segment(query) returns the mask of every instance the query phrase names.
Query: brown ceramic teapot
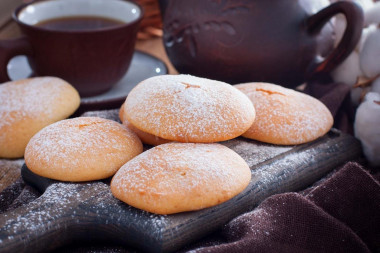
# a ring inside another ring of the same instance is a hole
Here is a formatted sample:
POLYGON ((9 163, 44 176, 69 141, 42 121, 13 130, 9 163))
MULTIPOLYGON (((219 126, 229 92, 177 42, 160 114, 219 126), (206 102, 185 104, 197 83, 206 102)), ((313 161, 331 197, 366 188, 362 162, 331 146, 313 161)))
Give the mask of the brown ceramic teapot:
POLYGON ((320 0, 211 0, 170 0, 161 2, 161 7, 167 7, 163 10, 164 28, 164 45, 171 62, 180 73, 195 75, 223 81, 233 84, 252 81, 262 81, 275 83, 290 87, 294 87, 323 73, 328 73, 343 61, 352 52, 360 37, 363 25, 363 12, 359 6, 351 2, 340 2, 334 3, 314 14, 310 14, 315 6, 320 0), (337 47, 333 50, 334 33, 329 19, 340 13, 346 16, 347 22, 347 27, 343 38, 337 47))

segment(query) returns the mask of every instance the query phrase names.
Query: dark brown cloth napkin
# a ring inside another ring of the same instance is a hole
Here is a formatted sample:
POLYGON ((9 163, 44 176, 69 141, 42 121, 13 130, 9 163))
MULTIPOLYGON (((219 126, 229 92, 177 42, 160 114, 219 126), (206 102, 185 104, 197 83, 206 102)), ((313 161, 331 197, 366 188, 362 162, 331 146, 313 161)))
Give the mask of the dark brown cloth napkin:
MULTIPOLYGON (((240 216, 236 218, 223 227, 213 239, 216 245, 203 247, 200 243, 191 252, 306 252, 376 252, 380 250, 380 187, 379 182, 364 170, 356 163, 348 163, 330 178, 306 194, 298 193, 287 193, 275 195, 266 199, 253 211, 240 216)), ((203 242, 210 245, 213 241, 203 242)))

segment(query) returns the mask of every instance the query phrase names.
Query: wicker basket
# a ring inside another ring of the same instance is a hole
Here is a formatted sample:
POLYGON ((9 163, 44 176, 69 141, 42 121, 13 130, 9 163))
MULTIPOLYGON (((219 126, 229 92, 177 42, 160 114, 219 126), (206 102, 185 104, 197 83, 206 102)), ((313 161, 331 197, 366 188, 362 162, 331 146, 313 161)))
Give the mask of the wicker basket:
POLYGON ((160 10, 159 8, 159 4, 157 0, 135 0, 135 2, 139 3, 144 10, 144 13, 145 11, 144 17, 140 25, 140 28, 138 34, 138 39, 148 39, 154 37, 158 37, 162 36, 162 22, 160 10))

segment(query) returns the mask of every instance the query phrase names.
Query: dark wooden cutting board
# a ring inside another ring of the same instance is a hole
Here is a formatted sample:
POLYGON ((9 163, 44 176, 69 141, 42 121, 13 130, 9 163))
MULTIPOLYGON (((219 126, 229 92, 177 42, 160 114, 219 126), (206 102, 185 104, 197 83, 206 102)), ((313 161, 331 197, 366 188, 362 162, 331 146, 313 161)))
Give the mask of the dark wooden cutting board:
POLYGON ((336 130, 331 130, 328 134, 311 143, 295 146, 279 146, 264 144, 243 138, 239 138, 222 143, 234 150, 242 156, 250 166, 252 173, 252 179, 248 187, 241 193, 232 199, 217 206, 198 211, 181 213, 172 215, 156 215, 136 209, 114 198, 111 193, 107 181, 82 183, 64 183, 48 179, 35 175, 24 165, 22 169, 23 180, 43 192, 42 196, 25 206, 4 214, 0 218, 0 252, 36 252, 52 250, 70 243, 93 240, 110 242, 135 247, 141 250, 151 252, 170 252, 179 249, 185 245, 202 237, 218 228, 240 214, 251 210, 267 197, 274 194, 302 189, 308 186, 345 162, 358 158, 361 154, 360 144, 354 137, 342 133, 336 130))

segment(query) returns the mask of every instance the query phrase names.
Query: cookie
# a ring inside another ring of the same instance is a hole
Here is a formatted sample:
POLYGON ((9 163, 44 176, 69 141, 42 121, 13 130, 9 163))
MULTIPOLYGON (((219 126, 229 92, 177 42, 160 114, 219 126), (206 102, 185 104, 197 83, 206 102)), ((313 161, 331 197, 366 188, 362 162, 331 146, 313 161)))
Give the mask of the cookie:
POLYGON ((67 118, 76 111, 80 104, 80 98, 78 92, 68 83, 61 79, 53 77, 38 77, 8 82, 0 85, 0 157, 5 158, 18 158, 24 155, 25 148, 31 137, 44 127, 57 121, 67 118))
POLYGON ((244 137, 268 143, 283 145, 292 145, 304 143, 312 141, 326 134, 331 128, 333 124, 333 118, 327 107, 320 101, 310 96, 297 91, 279 86, 274 84, 266 83, 247 83, 234 86, 250 97, 256 109, 256 120, 252 125, 243 135, 244 137))
POLYGON ((170 214, 207 208, 225 202, 243 191, 249 183, 251 178, 251 172, 246 162, 234 151, 220 144, 186 143, 167 143, 155 147, 139 155, 124 165, 114 176, 111 183, 111 191, 115 197, 134 207, 157 214, 170 214))
POLYGON ((182 142, 215 142, 222 141, 234 138, 245 132, 252 124, 255 118, 255 110, 251 102, 246 95, 227 83, 212 80, 188 75, 162 75, 147 79, 139 83, 129 94, 125 102, 124 111, 125 118, 134 126, 142 131, 167 140, 182 142))
POLYGON ((25 155, 25 162, 29 169, 35 173, 41 176, 62 181, 86 181, 102 179, 110 177, 123 165, 128 161, 143 151, 143 147, 139 138, 130 130, 121 124, 114 121, 96 117, 79 117, 60 121, 50 125, 41 130, 31 139, 26 148, 25 155))

